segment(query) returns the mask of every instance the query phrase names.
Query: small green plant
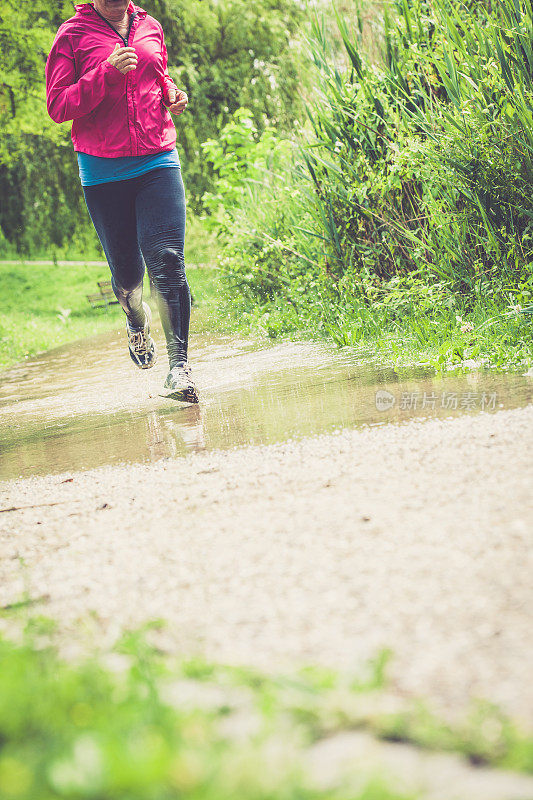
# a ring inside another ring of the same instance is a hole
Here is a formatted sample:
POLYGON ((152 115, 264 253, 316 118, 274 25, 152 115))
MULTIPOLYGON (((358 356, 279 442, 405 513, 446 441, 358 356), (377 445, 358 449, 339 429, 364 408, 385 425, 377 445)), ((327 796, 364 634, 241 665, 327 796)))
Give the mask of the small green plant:
POLYGON ((238 108, 216 138, 205 141, 201 145, 206 159, 211 165, 216 177, 215 190, 204 193, 202 201, 209 214, 206 218, 208 228, 215 231, 221 239, 230 235, 233 218, 232 209, 241 206, 245 198, 253 200, 257 197, 259 188, 267 178, 268 171, 274 169, 288 153, 289 142, 278 138, 273 127, 267 126, 260 135, 257 128, 254 124, 252 111, 246 108, 238 108))

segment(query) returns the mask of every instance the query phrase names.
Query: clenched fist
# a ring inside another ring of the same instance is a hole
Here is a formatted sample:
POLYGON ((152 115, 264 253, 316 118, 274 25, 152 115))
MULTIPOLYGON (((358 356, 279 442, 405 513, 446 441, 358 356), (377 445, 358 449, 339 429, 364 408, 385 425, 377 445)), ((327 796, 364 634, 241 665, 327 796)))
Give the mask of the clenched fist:
POLYGON ((134 49, 136 48, 120 46, 117 42, 114 49, 108 58, 107 61, 124 75, 136 68, 138 58, 134 49))
POLYGON ((168 94, 169 111, 174 114, 177 115, 181 114, 185 109, 188 103, 188 99, 187 94, 183 91, 177 92, 175 88, 170 88, 168 94))

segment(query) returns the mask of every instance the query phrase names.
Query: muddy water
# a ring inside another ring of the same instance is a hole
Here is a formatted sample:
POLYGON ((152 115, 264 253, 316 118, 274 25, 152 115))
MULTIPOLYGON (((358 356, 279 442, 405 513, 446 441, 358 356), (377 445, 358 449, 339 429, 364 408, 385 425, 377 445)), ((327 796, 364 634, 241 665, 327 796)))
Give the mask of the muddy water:
POLYGON ((449 417, 461 414, 494 413, 502 408, 520 407, 533 401, 533 378, 516 375, 471 374, 456 376, 435 377, 427 370, 418 368, 399 376, 391 366, 381 365, 346 350, 340 351, 325 344, 287 342, 270 346, 223 335, 192 334, 191 358, 201 395, 200 405, 190 405, 160 398, 156 393, 167 372, 164 356, 152 370, 141 372, 134 368, 125 349, 123 331, 57 349, 16 366, 0 376, 0 479, 90 468, 111 463, 147 461, 177 457, 194 450, 274 442, 354 426, 399 422, 414 417, 449 417))

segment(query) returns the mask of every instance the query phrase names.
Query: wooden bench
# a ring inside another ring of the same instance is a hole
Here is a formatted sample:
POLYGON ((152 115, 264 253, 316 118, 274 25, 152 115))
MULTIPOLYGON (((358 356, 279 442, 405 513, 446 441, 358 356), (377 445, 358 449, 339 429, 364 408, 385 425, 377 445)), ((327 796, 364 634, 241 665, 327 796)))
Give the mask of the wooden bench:
POLYGON ((115 296, 111 285, 111 281, 108 280, 104 281, 98 281, 97 284, 99 288, 99 294, 92 294, 86 296, 92 308, 107 308, 109 305, 118 304, 118 301, 115 296))

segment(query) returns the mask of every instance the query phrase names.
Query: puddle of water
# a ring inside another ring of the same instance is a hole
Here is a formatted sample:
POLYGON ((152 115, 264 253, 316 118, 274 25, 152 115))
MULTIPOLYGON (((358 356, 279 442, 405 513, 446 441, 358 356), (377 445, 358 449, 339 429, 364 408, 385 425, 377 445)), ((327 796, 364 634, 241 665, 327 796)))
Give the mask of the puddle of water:
POLYGON ((415 417, 447 417, 523 406, 533 401, 533 379, 515 374, 503 375, 476 373, 438 377, 419 367, 400 379, 393 368, 362 360, 350 350, 340 351, 326 344, 288 342, 258 347, 256 342, 223 335, 192 334, 190 348, 195 377, 202 393, 200 405, 187 405, 160 398, 156 393, 166 374, 165 355, 151 371, 136 371, 128 357, 122 331, 63 347, 13 367, 0 377, 0 478, 5 479, 83 469, 114 463, 148 461, 185 455, 188 451, 267 443, 355 426, 399 422, 415 417))

